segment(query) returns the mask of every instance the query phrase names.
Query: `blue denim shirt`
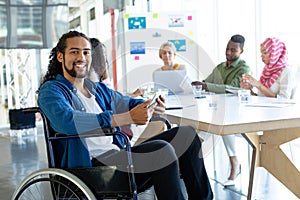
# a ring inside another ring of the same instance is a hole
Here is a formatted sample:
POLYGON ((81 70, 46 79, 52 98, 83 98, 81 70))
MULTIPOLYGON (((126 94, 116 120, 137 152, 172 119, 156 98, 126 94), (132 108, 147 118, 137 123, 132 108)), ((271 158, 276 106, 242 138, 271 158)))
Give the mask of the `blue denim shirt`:
MULTIPOLYGON (((93 94, 94 94, 97 102, 103 111, 102 113, 97 114, 91 113, 87 113, 83 104, 77 95, 77 90, 73 84, 72 84, 61 75, 57 75, 56 80, 51 80, 44 83, 40 89, 38 97, 38 105, 44 114, 46 115, 50 122, 50 126, 57 132, 69 135, 79 134, 84 132, 93 130, 99 128, 111 127, 112 117, 113 114, 126 112, 145 100, 140 99, 136 99, 123 95, 120 93, 110 89, 104 84, 100 82, 99 83, 95 83, 87 79, 84 82, 85 87, 93 94)), ((89 167, 91 164, 89 153, 86 147, 85 141, 80 139, 71 139, 73 140, 58 142, 55 148, 60 148, 56 152, 61 159, 59 165, 63 168, 67 167, 71 168, 74 167, 89 167)), ((114 138, 114 143, 120 147, 122 143, 121 139, 114 138)))

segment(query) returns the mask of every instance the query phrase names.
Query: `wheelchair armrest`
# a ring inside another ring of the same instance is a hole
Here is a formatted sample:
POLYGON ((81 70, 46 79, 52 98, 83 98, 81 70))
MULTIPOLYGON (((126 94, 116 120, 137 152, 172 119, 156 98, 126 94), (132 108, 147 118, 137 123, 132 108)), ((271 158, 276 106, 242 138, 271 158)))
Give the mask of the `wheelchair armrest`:
POLYGON ((169 120, 166 118, 162 116, 158 115, 154 116, 152 116, 151 120, 150 118, 150 122, 153 121, 160 121, 164 122, 168 130, 169 129, 171 128, 171 124, 169 120))
POLYGON ((127 151, 131 151, 131 148, 130 141, 127 135, 123 132, 114 127, 100 128, 94 130, 79 134, 73 135, 68 135, 60 133, 55 133, 53 137, 50 136, 50 132, 48 119, 40 109, 39 107, 31 107, 23 109, 23 112, 30 113, 34 112, 38 112, 41 114, 44 124, 45 128, 46 127, 44 131, 48 131, 49 133, 48 139, 51 140, 67 139, 71 139, 93 137, 109 136, 118 135, 124 139, 127 151))
POLYGON ((114 128, 108 127, 110 128, 101 128, 86 132, 74 135, 69 135, 61 133, 55 133, 54 136, 56 138, 65 139, 80 138, 78 137, 83 138, 93 137, 110 136, 114 134, 112 133, 119 131, 115 128, 114 128))
POLYGON ((49 132, 48 139, 49 141, 54 140, 65 139, 69 139, 93 137, 109 136, 118 135, 123 138, 126 146, 125 147, 126 151, 130 151, 131 153, 131 148, 130 141, 127 135, 123 132, 122 131, 115 128, 114 127, 100 128, 90 131, 80 134, 72 135, 68 135, 60 133, 55 133, 53 137, 50 136, 50 132, 49 123, 47 118, 44 114, 40 109, 39 107, 28 107, 30 108, 25 108, 24 107, 23 112, 28 113, 35 113, 37 112, 41 114, 43 120, 44 126, 44 131, 45 131, 49 132))
POLYGON ((117 135, 123 138, 125 142, 125 147, 126 151, 131 151, 131 148, 130 141, 127 135, 123 132, 122 131, 112 127, 108 127, 110 128, 100 128, 82 133, 74 135, 68 135, 60 133, 55 133, 54 136, 50 137, 49 136, 49 140, 56 140, 67 139, 65 140, 71 139, 86 138, 93 137, 97 137, 110 136, 117 135))

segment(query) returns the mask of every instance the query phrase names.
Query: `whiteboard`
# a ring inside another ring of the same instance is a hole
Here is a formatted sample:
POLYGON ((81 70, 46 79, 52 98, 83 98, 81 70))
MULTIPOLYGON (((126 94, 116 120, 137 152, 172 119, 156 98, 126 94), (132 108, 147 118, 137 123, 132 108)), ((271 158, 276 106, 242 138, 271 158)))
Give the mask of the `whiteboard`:
POLYGON ((174 43, 177 49, 175 60, 176 63, 183 64, 186 66, 187 72, 191 80, 199 80, 201 74, 199 71, 199 45, 195 42, 197 38, 196 25, 196 13, 191 11, 186 12, 151 13, 144 13, 140 14, 136 13, 125 13, 123 17, 124 18, 125 42, 125 51, 123 54, 126 60, 126 73, 126 77, 123 73, 123 77, 126 78, 127 86, 126 90, 129 92, 141 86, 152 82, 152 75, 153 71, 162 66, 163 62, 159 57, 159 48, 161 44, 167 41, 170 41, 174 43))

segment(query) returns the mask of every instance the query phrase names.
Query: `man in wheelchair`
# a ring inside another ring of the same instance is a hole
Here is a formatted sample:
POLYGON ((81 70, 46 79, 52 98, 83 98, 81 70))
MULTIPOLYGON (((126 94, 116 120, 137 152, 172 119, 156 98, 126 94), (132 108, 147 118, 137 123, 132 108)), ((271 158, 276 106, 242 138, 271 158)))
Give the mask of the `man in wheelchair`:
MULTIPOLYGON (((48 119, 53 130, 68 135, 75 135, 100 128, 115 127, 132 124, 145 125, 153 115, 163 114, 165 110, 165 100, 161 95, 155 103, 149 106, 150 100, 135 99, 110 89, 104 83, 94 83, 86 78, 91 62, 91 45, 87 36, 77 31, 70 31, 62 36, 59 40, 56 47, 52 49, 48 66, 48 70, 39 89, 38 102, 39 107, 48 119)), ((180 176, 182 177, 190 200, 204 200, 212 199, 213 195, 202 157, 201 143, 194 129, 188 126, 180 126, 168 130, 147 140, 139 145, 132 147, 132 155, 134 166, 134 174, 138 192, 142 192, 153 185, 158 199, 166 200, 185 199, 180 184, 180 176)), ((59 167, 64 168, 90 167, 104 164, 109 165, 113 163, 121 164, 126 161, 126 152, 122 149, 124 140, 115 136, 104 137, 67 141, 60 147, 61 157, 59 167)))

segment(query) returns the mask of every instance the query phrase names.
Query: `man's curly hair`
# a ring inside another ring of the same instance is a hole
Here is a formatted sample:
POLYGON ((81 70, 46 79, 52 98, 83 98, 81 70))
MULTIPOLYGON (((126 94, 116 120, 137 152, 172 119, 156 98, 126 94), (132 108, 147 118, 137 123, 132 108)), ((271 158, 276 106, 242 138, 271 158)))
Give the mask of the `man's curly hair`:
POLYGON ((60 52, 64 54, 67 46, 66 41, 69 38, 78 37, 82 37, 90 41, 88 37, 84 34, 77 31, 69 31, 69 32, 62 35, 57 44, 51 51, 50 53, 49 60, 48 69, 46 73, 41 82, 40 86, 42 86, 47 81, 55 79, 55 77, 59 74, 63 75, 62 63, 57 60, 57 53, 60 52))

